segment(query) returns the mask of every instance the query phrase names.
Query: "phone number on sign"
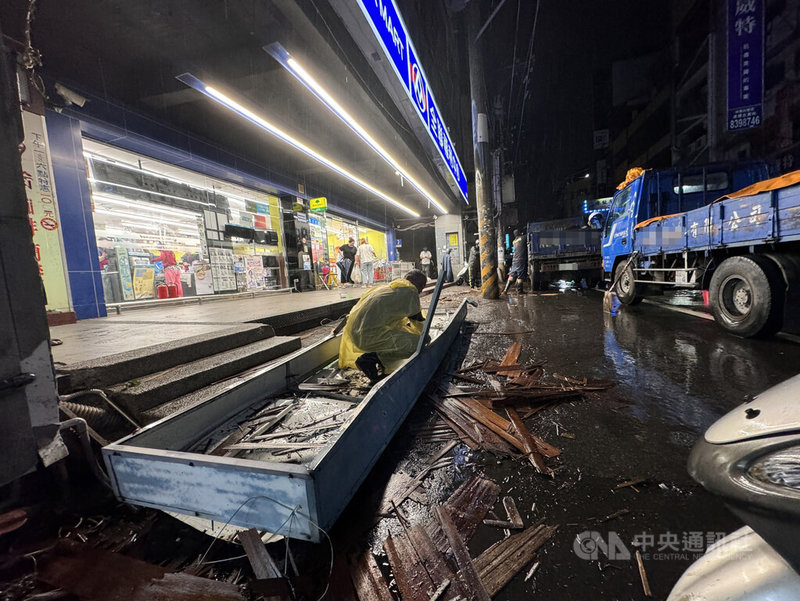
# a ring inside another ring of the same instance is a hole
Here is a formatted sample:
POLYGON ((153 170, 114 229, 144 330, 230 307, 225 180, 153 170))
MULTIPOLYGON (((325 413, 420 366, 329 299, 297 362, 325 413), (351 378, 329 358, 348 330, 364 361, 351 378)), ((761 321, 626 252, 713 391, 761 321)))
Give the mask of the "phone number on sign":
POLYGON ((731 130, 739 129, 743 129, 760 125, 761 118, 760 115, 751 115, 747 116, 736 118, 730 120, 728 129, 731 130))

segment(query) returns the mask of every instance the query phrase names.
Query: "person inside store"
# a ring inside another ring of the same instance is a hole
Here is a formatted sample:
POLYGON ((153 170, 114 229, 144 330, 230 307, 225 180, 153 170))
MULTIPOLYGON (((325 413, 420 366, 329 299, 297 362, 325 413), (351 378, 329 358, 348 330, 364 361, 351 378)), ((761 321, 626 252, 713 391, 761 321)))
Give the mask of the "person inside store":
POLYGON ((419 255, 420 259, 421 269, 425 275, 429 278, 431 278, 431 264, 432 254, 427 247, 423 247, 423 248, 419 255))
POLYGON ((184 272, 189 272, 192 264, 200 259, 200 255, 195 252, 188 251, 184 253, 181 257, 181 265, 184 272))
POLYGON ((527 279, 528 256, 526 236, 517 229, 514 231, 513 252, 511 268, 503 293, 507 292, 512 283, 517 282, 518 294, 525 294, 523 282, 527 279))
POLYGON ((364 293, 348 315, 341 339, 338 366, 342 368, 358 368, 373 382, 390 373, 415 352, 421 335, 424 319, 420 304, 420 295, 428 280, 422 271, 414 269, 408 272, 405 277, 373 288, 364 293))
POLYGON ((374 263, 377 258, 374 248, 365 238, 362 238, 356 253, 356 264, 360 267, 361 275, 361 286, 365 288, 371 287, 374 283, 374 263))
POLYGON ((107 250, 101 247, 99 257, 99 266, 101 271, 106 271, 108 267, 109 261, 107 250))
POLYGON ((174 252, 170 250, 159 250, 160 254, 151 259, 151 263, 157 262, 161 261, 164 271, 164 275, 167 287, 175 286, 174 291, 168 296, 173 297, 183 297, 183 291, 180 273, 181 271, 177 264, 177 261, 174 252))
POLYGON ((299 293, 306 289, 312 288, 312 262, 310 249, 305 236, 302 236, 298 249, 298 267, 301 277, 296 289, 299 293))
POLYGON ((357 249, 355 246, 353 238, 349 238, 348 242, 339 248, 342 254, 341 279, 341 284, 345 287, 355 284, 351 278, 352 271, 355 264, 357 249))

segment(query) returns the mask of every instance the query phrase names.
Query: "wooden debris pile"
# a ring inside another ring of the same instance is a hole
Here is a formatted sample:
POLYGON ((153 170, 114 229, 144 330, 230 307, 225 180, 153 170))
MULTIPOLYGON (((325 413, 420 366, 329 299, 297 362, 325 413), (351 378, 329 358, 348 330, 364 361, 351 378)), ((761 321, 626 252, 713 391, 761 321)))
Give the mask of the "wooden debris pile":
POLYGON ((193 451, 218 456, 233 456, 266 461, 290 463, 306 463, 312 460, 321 449, 335 438, 354 413, 355 404, 333 399, 323 398, 316 397, 278 399, 247 417, 238 415, 195 445, 193 451))
MULTIPOLYGON (((398 514, 404 531, 385 539, 384 549, 402 601, 487 601, 495 595, 520 571, 535 560, 536 553, 553 535, 558 527, 538 523, 525 529, 511 497, 504 498, 503 503, 509 518, 508 522, 484 519, 499 498, 500 488, 495 482, 473 475, 447 501, 433 510, 435 518, 425 526, 408 524, 403 516, 398 514), (475 558, 471 558, 467 544, 481 522, 502 527, 514 527, 523 531, 491 546, 475 558)), ((349 570, 353 586, 350 594, 345 593, 341 578, 334 575, 334 598, 353 601, 390 601, 392 597, 387 583, 370 551, 351 559, 349 570)), ((537 561, 528 573, 535 571, 537 561)))
POLYGON ((445 423, 473 450, 480 449, 511 456, 524 456, 539 473, 552 476, 553 472, 546 465, 545 458, 559 456, 560 450, 534 435, 526 427, 523 420, 556 403, 581 398, 586 392, 606 390, 614 385, 611 381, 593 381, 554 374, 555 383, 543 382, 544 371, 542 364, 530 365, 519 365, 520 343, 514 343, 508 350, 501 362, 485 361, 459 370, 453 374, 454 379, 462 381, 473 387, 466 390, 451 385, 437 394, 428 395, 430 400, 445 423), (501 416, 494 409, 500 409, 506 417, 501 416), (484 379, 476 377, 482 374, 484 379))

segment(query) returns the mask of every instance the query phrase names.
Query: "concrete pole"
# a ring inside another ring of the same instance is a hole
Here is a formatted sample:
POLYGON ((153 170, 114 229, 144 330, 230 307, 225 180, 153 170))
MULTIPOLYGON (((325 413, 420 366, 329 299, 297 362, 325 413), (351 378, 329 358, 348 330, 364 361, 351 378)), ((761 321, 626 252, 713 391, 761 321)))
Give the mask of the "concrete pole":
POLYGON ((480 26, 480 7, 477 0, 471 0, 467 9, 470 86, 475 176, 475 198, 478 220, 481 267, 481 292, 484 299, 499 299, 499 287, 497 275, 497 243, 495 225, 493 221, 493 208, 489 196, 489 189, 491 182, 489 161, 490 156, 487 106, 480 39, 476 39, 480 26))
POLYGON ((49 342, 49 336, 42 285, 35 256, 21 166, 19 146, 23 139, 19 101, 14 69, 15 63, 7 47, 0 47, 0 162, 0 457, 0 486, 17 479, 38 466, 37 437, 42 446, 58 435, 56 428, 49 425, 58 421, 57 395, 49 342))

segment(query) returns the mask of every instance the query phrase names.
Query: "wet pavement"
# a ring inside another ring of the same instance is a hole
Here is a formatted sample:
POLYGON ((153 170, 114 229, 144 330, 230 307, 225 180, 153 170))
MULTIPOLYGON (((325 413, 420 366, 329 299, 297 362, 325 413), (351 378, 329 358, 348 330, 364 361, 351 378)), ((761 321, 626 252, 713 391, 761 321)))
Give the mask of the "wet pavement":
MULTIPOLYGON (((544 410, 525 421, 529 429, 563 451, 548 464, 558 470, 553 480, 537 475, 532 465, 458 447, 451 465, 430 475, 423 484, 424 498, 406 501, 401 508, 413 524, 430 520, 432 504, 441 503, 472 473, 482 473, 501 485, 501 496, 512 495, 527 527, 540 519, 560 526, 557 534, 537 555, 542 564, 531 581, 522 582, 528 566, 494 599, 644 599, 631 543, 638 540, 655 599, 664 599, 680 575, 712 541, 742 525, 722 505, 691 480, 685 470, 690 447, 712 422, 741 402, 800 371, 800 345, 784 339, 744 340, 727 334, 713 322, 673 311, 653 303, 624 308, 614 317, 602 312, 602 293, 594 291, 512 296, 510 301, 486 301, 464 288, 445 291, 444 307, 455 307, 464 294, 479 301, 479 307, 468 312, 474 325, 442 374, 460 365, 488 359, 499 360, 513 341, 522 342, 521 362, 545 362, 546 373, 617 381, 616 387, 582 401, 566 403, 544 410), (600 553, 598 560, 575 546, 576 538, 595 530, 606 542, 616 534, 624 546, 613 561, 600 553), (642 478, 647 480, 634 488, 614 489, 619 482, 642 478), (607 521, 603 518, 623 510, 628 512, 607 521), (497 335, 508 332, 526 332, 514 335, 497 335)), ((345 548, 368 544, 378 556, 385 536, 401 528, 397 519, 387 518, 364 537, 364 519, 391 473, 402 470, 412 476, 441 445, 420 440, 408 426, 438 419, 427 404, 420 402, 336 528, 334 540, 345 548)), ((482 525, 470 543, 473 557, 504 536, 502 530, 482 525)))
MULTIPOLYGON (((448 466, 428 474, 418 492, 400 507, 412 524, 429 522, 434 505, 443 503, 471 474, 480 473, 500 484, 501 496, 512 495, 527 527, 541 519, 560 530, 536 553, 541 565, 531 580, 523 581, 528 565, 493 598, 500 601, 526 599, 644 599, 631 543, 638 539, 655 599, 665 599, 675 581, 709 542, 740 527, 740 522, 690 479, 684 466, 693 443, 714 420, 748 398, 800 371, 800 344, 781 336, 767 341, 735 339, 712 322, 663 307, 670 299, 621 309, 615 317, 602 313, 602 293, 595 291, 532 294, 488 302, 463 286, 444 290, 439 311, 454 310, 465 296, 480 303, 468 312, 469 325, 431 384, 432 390, 449 380, 447 373, 462 365, 490 359, 499 360, 514 341, 522 343, 521 363, 544 363, 546 373, 616 381, 615 388, 543 410, 525 421, 530 431, 563 450, 560 456, 546 461, 557 472, 552 480, 536 473, 530 464, 456 446, 448 466), (618 536, 617 557, 592 556, 593 549, 576 543, 585 532, 596 532, 606 542, 618 536), (617 484, 630 479, 645 479, 634 487, 615 489, 617 484)), ((58 480, 50 482, 53 498, 65 498, 66 506, 31 524, 53 536, 70 536, 70 525, 96 513, 112 517, 122 543, 113 537, 108 546, 157 564, 193 562, 210 548, 210 540, 162 513, 122 506, 85 486, 77 494, 58 480)), ((401 471, 413 477, 445 443, 431 442, 418 434, 421 425, 439 420, 429 404, 421 400, 330 534, 337 556, 369 548, 377 555, 379 565, 389 577, 382 541, 402 527, 394 517, 375 523, 375 509, 390 477, 401 471)), ((328 545, 291 542, 303 576, 299 587, 308 599, 317 599, 326 584, 330 558, 328 545)), ((210 576, 243 578, 250 570, 237 545, 216 542, 207 567, 210 576)), ((473 557, 504 537, 503 530, 481 525, 469 545, 473 557)), ((322 326, 301 334, 305 347, 329 332, 330 326, 322 326)), ((34 548, 29 532, 19 531, 18 549, 34 548)), ((697 309, 698 298, 673 304, 697 309)), ((16 582, 33 585, 29 576, 16 582)), ((271 551, 282 557, 283 545, 271 551)), ((494 510, 504 519, 499 502, 494 510)))

